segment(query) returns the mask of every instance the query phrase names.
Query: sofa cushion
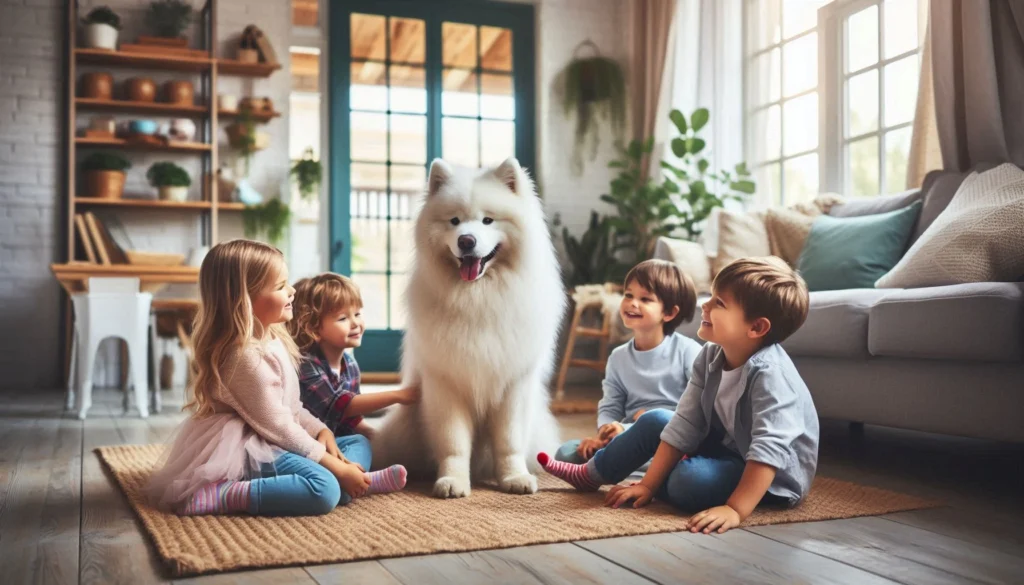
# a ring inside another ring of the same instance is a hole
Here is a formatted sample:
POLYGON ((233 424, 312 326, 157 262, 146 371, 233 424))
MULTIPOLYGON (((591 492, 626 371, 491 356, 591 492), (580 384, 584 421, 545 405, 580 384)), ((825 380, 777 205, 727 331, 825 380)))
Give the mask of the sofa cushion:
MULTIPOLYGON (((971 172, 935 170, 928 173, 925 178, 921 188, 923 207, 910 242, 911 245, 916 242, 941 213, 945 210, 964 180, 971 172)), ((984 172, 996 167, 999 163, 979 163, 971 171, 984 172)))
POLYGON ((859 359, 869 358, 867 339, 869 315, 872 305, 893 291, 874 289, 848 289, 844 290, 814 292, 810 293, 810 305, 807 318, 803 326, 781 344, 791 355, 859 359))
POLYGON ((833 206, 828 213, 831 217, 857 217, 885 213, 906 207, 922 198, 922 191, 915 189, 896 194, 882 196, 850 199, 841 204, 833 206))
POLYGON ((971 283, 956 285, 891 291, 871 309, 868 332, 868 348, 872 356, 909 358, 1015 362, 1024 361, 1024 283, 971 283))

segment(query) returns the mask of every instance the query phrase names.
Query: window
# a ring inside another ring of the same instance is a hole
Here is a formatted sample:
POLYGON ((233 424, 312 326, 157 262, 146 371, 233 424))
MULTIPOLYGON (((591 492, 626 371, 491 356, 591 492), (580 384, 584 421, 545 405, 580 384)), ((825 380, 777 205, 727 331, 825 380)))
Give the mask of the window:
POLYGON ((809 199, 823 191, 837 191, 850 196, 868 196, 904 190, 919 75, 919 0, 746 0, 746 150, 757 180, 762 202, 777 205, 788 205, 809 199))

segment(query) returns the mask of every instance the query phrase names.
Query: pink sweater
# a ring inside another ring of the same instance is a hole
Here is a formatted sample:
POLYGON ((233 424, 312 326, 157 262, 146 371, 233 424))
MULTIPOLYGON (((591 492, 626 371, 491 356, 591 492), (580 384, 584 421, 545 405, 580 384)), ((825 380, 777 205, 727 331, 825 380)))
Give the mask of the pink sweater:
POLYGON ((182 502, 201 486, 214 481, 246 479, 262 466, 272 462, 285 451, 298 454, 318 463, 327 450, 314 437, 327 426, 301 405, 299 384, 296 371, 281 341, 276 339, 260 345, 250 346, 226 361, 221 370, 224 385, 211 394, 215 414, 202 417, 190 417, 176 430, 172 445, 165 453, 162 463, 151 477, 147 490, 157 506, 166 507, 182 502))

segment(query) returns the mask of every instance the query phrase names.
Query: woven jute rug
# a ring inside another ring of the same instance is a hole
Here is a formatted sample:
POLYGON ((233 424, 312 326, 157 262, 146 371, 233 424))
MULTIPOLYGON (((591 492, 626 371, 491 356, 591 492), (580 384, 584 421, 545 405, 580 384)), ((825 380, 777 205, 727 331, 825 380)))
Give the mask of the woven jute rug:
POLYGON ((578 399, 576 400, 556 400, 551 402, 550 407, 551 412, 556 415, 567 414, 596 413, 598 402, 595 400, 588 400, 578 399))
MULTIPOLYGON (((182 517, 158 511, 143 501, 140 491, 161 452, 162 445, 99 447, 100 458, 108 465, 152 539, 158 554, 174 577, 238 569, 339 562, 446 552, 457 552, 676 531, 682 530, 686 517, 670 507, 657 501, 642 509, 613 509, 602 507, 603 493, 579 494, 554 477, 544 474, 539 477, 540 492, 528 496, 504 494, 486 486, 476 486, 468 499, 441 500, 430 497, 430 484, 412 484, 404 492, 361 498, 324 516, 292 518, 264 518, 241 515, 182 517)), ((890 513, 939 505, 917 497, 826 478, 818 478, 806 500, 794 510, 756 510, 742 526, 825 520, 890 513)))

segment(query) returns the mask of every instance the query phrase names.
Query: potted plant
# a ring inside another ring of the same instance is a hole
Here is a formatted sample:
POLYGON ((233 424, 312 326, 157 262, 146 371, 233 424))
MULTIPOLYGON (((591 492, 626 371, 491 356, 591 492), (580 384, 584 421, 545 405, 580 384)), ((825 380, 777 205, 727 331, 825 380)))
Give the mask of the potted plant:
POLYGON ((146 175, 149 182, 152 186, 158 189, 159 197, 162 200, 182 202, 187 200, 188 192, 191 183, 191 179, 186 170, 171 162, 164 161, 155 163, 149 167, 146 175))
POLYGON ((300 195, 305 201, 313 198, 316 194, 322 179, 322 164, 313 158, 313 148, 308 146, 304 153, 303 158, 295 162, 290 171, 290 175, 296 179, 300 195))
POLYGON ((615 60, 602 56, 594 43, 588 40, 577 46, 573 59, 559 75, 564 113, 568 116, 575 112, 576 121, 572 167, 577 174, 581 173, 583 165, 582 150, 586 141, 590 139, 589 159, 593 160, 596 155, 599 140, 598 116, 608 118, 615 134, 621 136, 625 127, 626 105, 625 78, 621 67, 615 60), (596 54, 588 57, 579 56, 582 48, 591 47, 596 54))
MULTIPOLYGON (((193 14, 191 4, 182 0, 155 0, 150 3, 145 19, 147 27, 158 37, 169 39, 183 39, 182 35, 192 22, 193 14)), ((177 40, 176 44, 185 45, 188 41, 177 40)))
POLYGON ((107 6, 101 6, 93 9, 82 19, 84 43, 87 48, 95 48, 109 50, 117 50, 118 34, 121 28, 121 23, 119 15, 107 6))
POLYGON ((247 205, 242 212, 245 237, 253 239, 265 232, 269 243, 278 247, 288 227, 291 217, 291 211, 288 205, 277 198, 272 198, 264 203, 255 205, 247 205))
POLYGON ((125 171, 131 167, 129 161, 117 153, 94 152, 83 160, 80 167, 83 175, 84 191, 83 196, 111 199, 118 199, 122 197, 125 180, 125 171))
POLYGON ((230 145, 234 148, 238 149, 244 162, 243 176, 248 176, 250 163, 252 154, 267 147, 270 139, 269 135, 264 132, 257 132, 255 123, 250 110, 242 108, 235 122, 225 128, 230 145))

